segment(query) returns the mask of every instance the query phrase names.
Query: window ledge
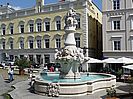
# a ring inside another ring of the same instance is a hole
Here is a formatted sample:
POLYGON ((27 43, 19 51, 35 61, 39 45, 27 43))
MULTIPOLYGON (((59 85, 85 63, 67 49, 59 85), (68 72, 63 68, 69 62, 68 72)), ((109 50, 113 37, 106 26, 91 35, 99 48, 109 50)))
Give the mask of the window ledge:
POLYGON ((110 18, 121 18, 123 16, 121 15, 117 15, 113 16, 110 16, 110 18))
POLYGON ((126 30, 107 30, 107 32, 124 32, 126 30))
POLYGON ((122 38, 124 36, 120 35, 114 35, 116 36, 111 36, 111 38, 122 38))

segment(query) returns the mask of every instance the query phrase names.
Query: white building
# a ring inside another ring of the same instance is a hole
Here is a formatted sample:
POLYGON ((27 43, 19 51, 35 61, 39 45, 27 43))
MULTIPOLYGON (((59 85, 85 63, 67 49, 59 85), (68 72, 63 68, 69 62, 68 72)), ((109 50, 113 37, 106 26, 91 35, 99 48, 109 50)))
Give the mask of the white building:
POLYGON ((115 58, 123 56, 128 57, 129 57, 133 58, 133 0, 102 0, 103 12, 103 53, 104 57, 113 57, 115 58))

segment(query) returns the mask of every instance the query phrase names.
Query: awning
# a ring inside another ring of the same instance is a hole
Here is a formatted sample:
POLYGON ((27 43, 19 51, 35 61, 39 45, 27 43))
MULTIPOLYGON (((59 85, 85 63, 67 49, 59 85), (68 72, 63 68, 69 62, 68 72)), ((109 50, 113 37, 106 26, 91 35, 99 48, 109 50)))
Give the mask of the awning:
POLYGON ((94 58, 89 58, 89 60, 85 63, 104 63, 102 61, 94 58))
POLYGON ((117 63, 116 59, 117 60, 118 59, 112 58, 108 58, 101 61, 104 63, 117 63))
POLYGON ((120 57, 122 58, 118 58, 117 61, 118 63, 129 64, 133 63, 133 59, 124 57, 120 57))
POLYGON ((124 66, 121 67, 128 69, 133 70, 133 65, 128 65, 124 66))

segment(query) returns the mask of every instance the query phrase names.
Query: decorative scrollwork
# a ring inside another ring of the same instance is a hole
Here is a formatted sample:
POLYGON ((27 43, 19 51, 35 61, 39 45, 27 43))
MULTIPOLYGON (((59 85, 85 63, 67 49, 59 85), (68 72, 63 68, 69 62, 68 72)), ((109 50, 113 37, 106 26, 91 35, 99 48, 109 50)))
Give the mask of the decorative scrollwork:
POLYGON ((57 97, 59 96, 60 85, 57 83, 49 83, 47 88, 48 96, 57 97))

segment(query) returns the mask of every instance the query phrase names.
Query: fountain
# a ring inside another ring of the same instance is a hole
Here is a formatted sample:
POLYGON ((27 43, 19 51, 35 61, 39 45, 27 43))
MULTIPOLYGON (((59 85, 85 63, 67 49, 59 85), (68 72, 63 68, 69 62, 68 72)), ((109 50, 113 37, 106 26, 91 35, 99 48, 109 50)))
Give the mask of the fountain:
POLYGON ((58 62, 61 63, 62 68, 61 69, 60 74, 60 78, 65 78, 68 79, 66 78, 70 79, 68 78, 75 79, 80 78, 80 74, 78 70, 78 66, 79 67, 82 62, 83 64, 84 58, 83 51, 79 48, 76 47, 76 43, 75 39, 74 34, 76 30, 74 29, 76 29, 77 21, 75 18, 76 16, 76 11, 75 13, 74 9, 70 9, 68 13, 67 14, 65 21, 66 25, 65 27, 66 39, 64 44, 65 44, 64 50, 63 48, 61 51, 57 51, 57 54, 55 56, 57 57, 55 57, 58 62))
POLYGON ((61 68, 60 72, 51 72, 41 71, 41 72, 36 78, 34 86, 35 92, 35 93, 43 95, 54 96, 78 96, 90 94, 95 93, 93 92, 98 91, 101 89, 109 88, 116 85, 116 77, 112 75, 107 74, 89 73, 79 73, 78 68, 79 66, 89 60, 89 58, 84 57, 82 49, 76 47, 76 43, 75 41, 74 34, 76 31, 76 27, 77 21, 75 17, 76 17, 76 12, 75 10, 71 8, 68 12, 65 19, 65 24, 66 24, 64 29, 65 29, 66 36, 65 43, 64 42, 65 47, 60 51, 56 50, 57 51, 55 55, 56 60, 61 64, 61 68))

